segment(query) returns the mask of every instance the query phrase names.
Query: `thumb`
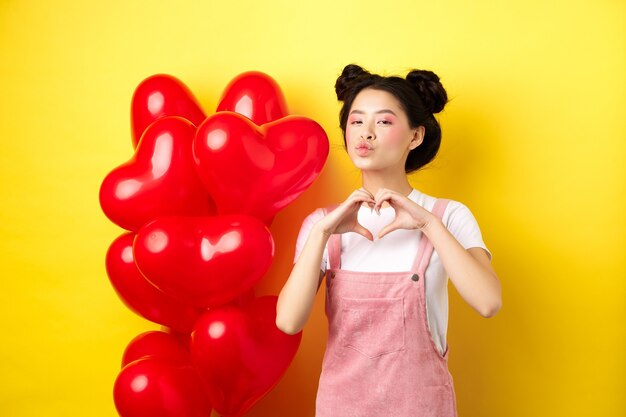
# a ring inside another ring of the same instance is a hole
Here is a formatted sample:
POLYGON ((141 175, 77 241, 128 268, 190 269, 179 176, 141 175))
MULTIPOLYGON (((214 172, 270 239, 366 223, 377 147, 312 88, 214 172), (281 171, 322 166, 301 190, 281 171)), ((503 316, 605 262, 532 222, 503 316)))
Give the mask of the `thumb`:
POLYGON ((378 239, 382 238, 383 237, 387 234, 397 229, 398 227, 396 224, 396 222, 393 222, 383 227, 378 234, 378 239))
POLYGON ((368 240, 373 241, 373 236, 370 231, 359 224, 357 224, 354 229, 353 231, 363 236, 368 239, 368 240))

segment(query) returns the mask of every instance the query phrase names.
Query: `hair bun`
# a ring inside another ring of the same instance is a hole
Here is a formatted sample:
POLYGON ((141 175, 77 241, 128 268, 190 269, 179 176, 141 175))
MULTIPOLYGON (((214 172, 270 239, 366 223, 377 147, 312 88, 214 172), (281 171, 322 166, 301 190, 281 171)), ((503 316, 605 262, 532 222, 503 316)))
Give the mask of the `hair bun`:
POLYGON ((335 85, 335 89, 337 96, 338 100, 343 101, 345 97, 347 92, 351 89, 358 83, 364 79, 371 77, 370 73, 359 66, 355 64, 350 64, 345 66, 343 70, 341 75, 337 79, 335 85))
POLYGON ((442 111, 448 100, 447 94, 439 78, 434 72, 426 70, 413 70, 407 74, 406 79, 415 89, 422 100, 426 108, 432 113, 438 113, 442 111))

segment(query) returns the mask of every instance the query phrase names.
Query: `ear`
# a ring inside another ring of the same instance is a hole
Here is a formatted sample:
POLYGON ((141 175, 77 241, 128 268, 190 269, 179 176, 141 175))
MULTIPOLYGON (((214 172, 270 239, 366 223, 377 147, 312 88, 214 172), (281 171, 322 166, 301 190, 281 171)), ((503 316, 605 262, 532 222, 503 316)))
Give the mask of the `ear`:
POLYGON ((409 150, 412 150, 419 146, 423 141, 425 133, 425 129, 424 126, 418 126, 417 128, 413 129, 413 136, 409 145, 409 150))

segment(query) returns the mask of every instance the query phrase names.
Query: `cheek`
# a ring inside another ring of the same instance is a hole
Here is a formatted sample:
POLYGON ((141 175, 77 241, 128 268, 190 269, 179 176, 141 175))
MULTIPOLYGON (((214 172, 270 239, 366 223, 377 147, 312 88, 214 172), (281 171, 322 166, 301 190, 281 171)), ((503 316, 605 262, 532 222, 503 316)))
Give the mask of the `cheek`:
POLYGON ((347 127, 345 133, 346 144, 350 144, 352 142, 356 139, 358 139, 358 135, 354 132, 354 130, 349 127, 347 127))
POLYGON ((399 145, 403 144, 407 141, 408 135, 406 130, 399 127, 392 127, 388 128, 385 136, 385 140, 392 145, 399 145))

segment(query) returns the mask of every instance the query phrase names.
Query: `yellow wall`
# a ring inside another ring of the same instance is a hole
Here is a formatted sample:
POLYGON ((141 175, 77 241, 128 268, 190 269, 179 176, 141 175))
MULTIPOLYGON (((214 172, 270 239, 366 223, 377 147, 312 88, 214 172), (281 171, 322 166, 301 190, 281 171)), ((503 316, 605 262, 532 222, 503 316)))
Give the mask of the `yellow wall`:
MULTIPOLYGON (((451 290, 450 363, 456 386, 460 416, 616 416, 625 414, 625 294, 626 130, 624 112, 626 105, 626 4, 621 1, 399 1, 195 1, 4 1, 0 1, 0 321, 0 416, 115 416, 111 390, 125 345, 136 334, 159 327, 134 315, 118 300, 105 275, 104 256, 109 244, 122 231, 104 217, 98 203, 98 188, 106 173, 131 156, 129 109, 133 89, 144 77, 164 71, 182 79, 195 93, 208 113, 214 110, 223 87, 235 74, 252 69, 267 72, 282 85, 291 111, 320 121, 331 137, 331 157, 320 179, 298 200, 279 214, 272 227, 277 250, 273 268, 258 288, 257 294, 277 294, 289 271, 297 229, 304 216, 314 208, 340 200, 360 183, 341 147, 333 83, 344 65, 354 61, 373 71, 404 74, 411 67, 432 69, 440 75, 452 99, 442 116, 444 140, 439 158, 430 168, 412 177, 413 186, 429 194, 464 201, 476 215, 504 288, 504 308, 494 319, 481 319, 451 290)), ((298 356, 278 387, 257 405, 249 416, 311 416, 325 333, 322 300, 319 296, 298 356)))

